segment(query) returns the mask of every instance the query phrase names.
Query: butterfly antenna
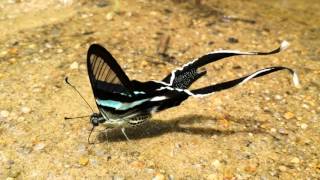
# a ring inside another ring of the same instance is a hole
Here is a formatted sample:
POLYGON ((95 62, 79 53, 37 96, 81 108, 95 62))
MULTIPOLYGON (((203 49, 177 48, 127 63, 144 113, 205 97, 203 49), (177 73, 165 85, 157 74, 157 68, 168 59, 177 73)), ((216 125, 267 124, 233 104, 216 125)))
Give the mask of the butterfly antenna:
POLYGON ((90 117, 92 115, 87 115, 83 116, 71 117, 67 117, 63 118, 66 120, 71 119, 83 118, 86 117, 90 117))
POLYGON ((65 80, 65 82, 73 88, 85 102, 92 111, 93 114, 94 112, 94 110, 93 109, 85 99, 76 88, 77 87, 73 86, 70 82, 69 84, 68 77, 66 77, 65 80))
POLYGON ((88 144, 95 144, 92 142, 90 142, 90 138, 92 133, 94 130, 95 126, 93 126, 88 137, 88 144))

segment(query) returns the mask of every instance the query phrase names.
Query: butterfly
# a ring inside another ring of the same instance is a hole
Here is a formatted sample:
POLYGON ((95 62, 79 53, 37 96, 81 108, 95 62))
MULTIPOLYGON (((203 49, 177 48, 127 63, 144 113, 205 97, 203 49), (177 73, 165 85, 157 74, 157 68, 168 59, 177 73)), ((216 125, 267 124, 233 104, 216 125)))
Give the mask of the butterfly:
POLYGON ((204 70, 201 72, 200 67, 227 57, 242 55, 268 55, 277 53, 286 48, 288 44, 285 40, 278 48, 268 52, 245 52, 230 50, 222 50, 209 53, 193 60, 187 63, 181 67, 174 70, 160 81, 153 80, 142 82, 135 80, 130 80, 126 74, 114 58, 105 48, 98 44, 92 44, 89 48, 87 55, 87 68, 90 81, 95 100, 99 113, 93 113, 90 117, 90 121, 93 127, 103 125, 107 128, 121 128, 123 134, 128 141, 129 139, 125 132, 125 128, 139 125, 151 118, 152 114, 177 106, 190 97, 203 97, 244 83, 252 79, 266 75, 281 70, 287 70, 292 74, 294 84, 299 87, 299 80, 296 72, 289 68, 280 66, 269 67, 264 69, 259 70, 249 75, 232 80, 191 90, 189 88, 192 84, 208 72, 204 70))

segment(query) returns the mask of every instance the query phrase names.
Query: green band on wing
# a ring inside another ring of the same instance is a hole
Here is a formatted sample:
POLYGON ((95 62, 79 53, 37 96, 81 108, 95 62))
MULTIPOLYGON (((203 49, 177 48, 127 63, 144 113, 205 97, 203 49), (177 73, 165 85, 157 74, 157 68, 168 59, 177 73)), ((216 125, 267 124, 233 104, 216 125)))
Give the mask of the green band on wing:
POLYGON ((103 106, 113 108, 117 110, 127 110, 143 103, 149 100, 150 99, 144 99, 135 101, 128 103, 125 102, 125 103, 119 101, 109 100, 104 100, 96 99, 97 104, 103 106))

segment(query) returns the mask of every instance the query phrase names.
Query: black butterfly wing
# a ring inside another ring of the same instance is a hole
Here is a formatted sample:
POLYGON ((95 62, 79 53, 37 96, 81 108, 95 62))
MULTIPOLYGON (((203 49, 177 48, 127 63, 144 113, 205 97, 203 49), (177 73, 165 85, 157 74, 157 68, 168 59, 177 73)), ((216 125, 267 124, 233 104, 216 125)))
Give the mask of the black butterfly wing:
POLYGON ((193 82, 194 82, 201 77, 206 74, 206 71, 198 72, 198 68, 210 63, 229 57, 233 56, 244 55, 268 55, 277 53, 285 49, 289 45, 287 41, 283 41, 279 47, 271 51, 267 52, 244 52, 232 50, 222 50, 209 53, 191 61, 173 71, 162 80, 165 83, 172 87, 177 88, 185 89, 190 87, 193 82))
POLYGON ((88 73, 90 81, 95 98, 99 98, 108 94, 120 93, 126 95, 131 96, 133 95, 133 91, 131 83, 129 79, 125 73, 120 66, 112 56, 106 49, 101 46, 97 44, 92 44, 88 50, 87 59, 87 65, 88 73))

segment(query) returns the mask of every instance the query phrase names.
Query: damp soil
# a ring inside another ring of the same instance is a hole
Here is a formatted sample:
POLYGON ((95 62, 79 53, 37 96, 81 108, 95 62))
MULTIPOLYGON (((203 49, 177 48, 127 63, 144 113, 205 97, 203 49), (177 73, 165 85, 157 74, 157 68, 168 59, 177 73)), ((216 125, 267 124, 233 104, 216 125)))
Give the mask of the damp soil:
POLYGON ((134 179, 320 179, 320 95, 320 28, 319 24, 320 6, 317 0, 302 1, 298 0, 264 1, 253 0, 245 1, 219 1, 215 0, 191 1, 110 1, 98 0, 94 1, 74 0, 57 1, 53 0, 42 1, 30 0, 5 0, 0 2, 0 179, 134 179), (200 87, 236 78, 269 66, 287 66, 297 71, 301 80, 301 88, 294 88, 289 72, 278 72, 256 79, 245 84, 204 98, 190 98, 178 107, 156 114, 151 120, 140 127, 126 130, 131 141, 127 141, 118 129, 106 132, 102 127, 95 130, 91 138, 94 144, 88 144, 87 140, 91 126, 88 118, 65 120, 64 117, 90 115, 91 111, 77 94, 63 82, 67 75, 71 83, 75 85, 92 107, 96 109, 86 70, 86 53, 90 44, 99 43, 108 49, 118 61, 131 79, 146 80, 160 80, 174 69, 194 58, 217 49, 226 49, 267 51, 276 47, 285 39, 292 45, 286 50, 273 56, 246 56, 229 58, 206 66, 207 75, 198 81, 192 88, 200 87))

